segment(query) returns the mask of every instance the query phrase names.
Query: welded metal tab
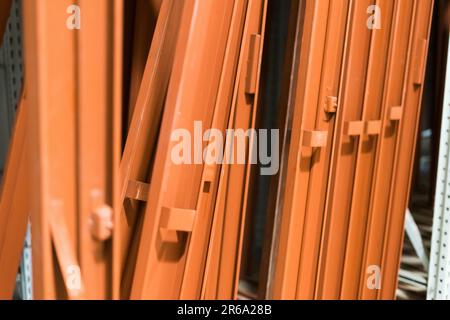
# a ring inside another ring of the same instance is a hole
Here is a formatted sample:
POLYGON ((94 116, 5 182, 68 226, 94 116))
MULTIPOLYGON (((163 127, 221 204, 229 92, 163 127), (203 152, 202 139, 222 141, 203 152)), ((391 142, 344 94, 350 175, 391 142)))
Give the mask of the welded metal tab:
POLYGON ((382 127, 382 121, 378 120, 374 120, 376 121, 367 121, 365 126, 365 130, 364 132, 365 134, 370 136, 373 135, 378 135, 381 133, 382 127))
POLYGON ((146 202, 148 199, 149 188, 149 184, 147 183, 132 180, 128 182, 128 186, 126 192, 126 198, 130 199, 135 200, 146 202))
POLYGON ((402 118, 404 112, 404 108, 401 106, 394 106, 396 107, 392 107, 389 114, 389 119, 392 121, 400 121, 402 118))
POLYGON ((248 94, 255 94, 256 90, 256 86, 258 77, 258 72, 260 63, 261 51, 261 35, 257 34, 253 34, 250 38, 249 53, 248 68, 247 75, 245 81, 246 81, 245 92, 248 94))
POLYGON ((334 96, 327 96, 326 99, 324 111, 327 113, 333 114, 337 112, 338 106, 338 98, 334 96))
POLYGON ((173 208, 169 208, 163 207, 161 215, 160 228, 170 231, 188 232, 192 232, 195 219, 197 214, 196 210, 181 209, 173 208))
POLYGON ((325 147, 327 146, 328 138, 328 132, 326 131, 310 131, 306 130, 303 134, 303 145, 304 147, 313 148, 320 148, 325 147))
POLYGON ((348 136, 355 137, 361 136, 364 132, 365 126, 363 121, 349 121, 345 123, 344 130, 344 134, 348 136))

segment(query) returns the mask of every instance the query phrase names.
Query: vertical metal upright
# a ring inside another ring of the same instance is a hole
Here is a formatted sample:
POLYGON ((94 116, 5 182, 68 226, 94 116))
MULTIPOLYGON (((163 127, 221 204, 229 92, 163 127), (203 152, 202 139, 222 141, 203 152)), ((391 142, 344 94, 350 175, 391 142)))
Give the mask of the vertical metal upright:
MULTIPOLYGON (((450 226, 449 222, 450 218, 450 145, 450 63, 447 62, 447 70, 445 88, 444 104, 443 106, 438 168, 436 183, 436 192, 434 208, 434 216, 431 247, 427 298, 431 300, 450 300, 450 294, 450 226)), ((450 46, 449 48, 448 57, 450 57, 450 46)))

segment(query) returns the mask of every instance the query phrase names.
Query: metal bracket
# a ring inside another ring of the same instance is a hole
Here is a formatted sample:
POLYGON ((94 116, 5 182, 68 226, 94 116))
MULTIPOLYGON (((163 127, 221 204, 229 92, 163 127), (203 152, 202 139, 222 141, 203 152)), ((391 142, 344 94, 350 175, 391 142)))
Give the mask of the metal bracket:
POLYGON ((190 233, 193 231, 195 219, 197 215, 197 211, 195 210, 182 209, 162 207, 160 222, 160 234, 163 242, 178 242, 178 233, 190 233))
POLYGON ((362 121, 349 121, 345 123, 344 128, 344 134, 348 136, 354 137, 361 136, 364 132, 364 122, 362 121))
POLYGON ((366 123, 365 130, 365 134, 370 136, 379 135, 381 134, 382 128, 382 123, 380 120, 376 120, 374 121, 367 121, 366 123))
POLYGON ((326 131, 309 131, 305 130, 303 134, 303 145, 304 147, 313 148, 322 148, 327 146, 328 138, 328 132, 326 131))
POLYGON ((392 121, 400 121, 403 115, 403 111, 404 111, 402 106, 396 106, 391 108, 389 118, 392 121))
POLYGON ((333 96, 327 96, 326 99, 325 106, 324 110, 326 113, 333 114, 337 112, 338 104, 338 98, 333 96))
POLYGON ((197 214, 196 210, 192 210, 171 208, 162 208, 162 212, 160 226, 162 228, 170 231, 191 232, 193 231, 194 222, 197 214))
POLYGON ((104 205, 94 209, 94 210, 90 220, 91 232, 96 239, 100 241, 105 241, 111 238, 112 234, 113 226, 113 212, 111 207, 104 205))
POLYGON ((147 202, 149 193, 150 185, 146 183, 135 181, 129 181, 128 184, 126 192, 126 198, 140 201, 147 202))

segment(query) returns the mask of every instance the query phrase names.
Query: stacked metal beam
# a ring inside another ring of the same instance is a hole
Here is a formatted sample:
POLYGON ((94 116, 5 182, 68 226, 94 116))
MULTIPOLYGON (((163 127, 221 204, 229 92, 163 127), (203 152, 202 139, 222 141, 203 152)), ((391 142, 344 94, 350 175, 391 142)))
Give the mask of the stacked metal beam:
MULTIPOLYGON (((10 298, 21 249, 14 241, 22 245, 29 215, 32 223, 34 298, 41 299, 237 299, 247 219, 251 206, 255 170, 250 159, 256 137, 250 135, 245 141, 245 162, 177 164, 170 158, 177 143, 172 138, 174 131, 184 130, 193 136, 197 135, 195 124, 201 122, 203 130, 214 129, 225 136, 224 156, 236 156, 236 137, 226 135, 227 129, 243 130, 258 128, 261 70, 265 44, 267 0, 139 0, 135 1, 79 0, 75 5, 69 0, 23 0, 26 80, 0 199, 0 298, 10 298), (137 18, 130 33, 126 25, 130 16, 137 18)), ((271 236, 266 239, 268 263, 263 264, 265 299, 393 299, 395 294, 424 77, 433 0, 293 0, 289 34, 286 43, 286 72, 280 100, 282 124, 281 167, 274 184, 270 216, 271 236)), ((214 139, 213 134, 206 136, 205 146, 214 139)))
POLYGON ((277 201, 281 224, 274 228, 273 257, 277 257, 271 276, 274 285, 266 296, 284 299, 394 299, 395 293, 403 226, 407 204, 424 73, 426 54, 432 9, 432 1, 306 1, 297 18, 303 22, 300 33, 303 40, 298 52, 299 64, 293 65, 291 76, 295 79, 292 133, 290 139, 284 186, 277 201), (366 27, 366 9, 374 6, 384 18, 383 27, 366 27), (372 287, 370 283, 372 273, 379 273, 380 283, 372 287))

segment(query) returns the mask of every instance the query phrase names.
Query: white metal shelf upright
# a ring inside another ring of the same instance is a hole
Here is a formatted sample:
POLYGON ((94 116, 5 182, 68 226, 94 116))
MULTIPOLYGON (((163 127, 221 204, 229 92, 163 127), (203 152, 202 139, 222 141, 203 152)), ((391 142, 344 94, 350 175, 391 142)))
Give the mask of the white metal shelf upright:
POLYGON ((442 121, 440 141, 439 158, 435 200, 432 237, 428 283, 428 289, 427 298, 431 300, 450 300, 450 235, 449 237, 450 228, 450 127, 450 45, 449 47, 447 65, 444 102, 442 116, 442 121))

